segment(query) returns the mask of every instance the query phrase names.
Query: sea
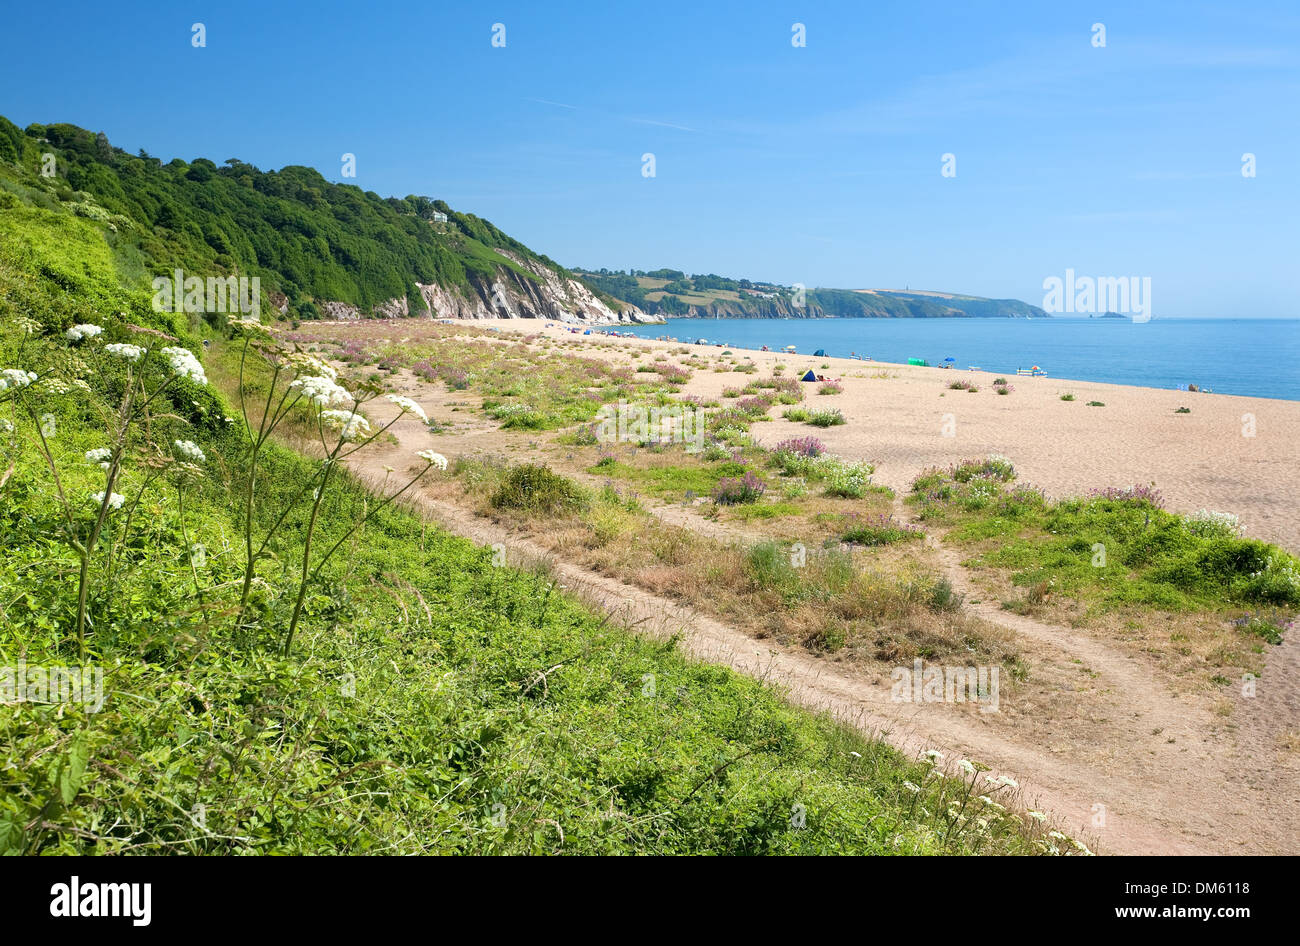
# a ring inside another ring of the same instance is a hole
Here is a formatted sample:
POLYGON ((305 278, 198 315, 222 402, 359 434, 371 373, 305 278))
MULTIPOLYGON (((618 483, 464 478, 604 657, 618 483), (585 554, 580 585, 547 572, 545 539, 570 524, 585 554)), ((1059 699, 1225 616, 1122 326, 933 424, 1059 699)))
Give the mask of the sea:
POLYGON ((827 356, 848 357, 854 354, 882 362, 906 363, 910 357, 923 359, 936 366, 947 362, 960 370, 971 366, 1012 376, 1018 368, 1040 367, 1050 377, 1170 389, 1190 384, 1219 393, 1300 401, 1300 319, 1158 318, 1143 322, 1115 319, 1054 317, 1041 319, 979 318, 945 319, 902 318, 828 319, 668 319, 666 324, 633 326, 628 331, 642 337, 672 336, 684 343, 701 338, 734 349, 760 349, 765 344, 774 352, 793 344, 801 356, 824 350, 827 356))

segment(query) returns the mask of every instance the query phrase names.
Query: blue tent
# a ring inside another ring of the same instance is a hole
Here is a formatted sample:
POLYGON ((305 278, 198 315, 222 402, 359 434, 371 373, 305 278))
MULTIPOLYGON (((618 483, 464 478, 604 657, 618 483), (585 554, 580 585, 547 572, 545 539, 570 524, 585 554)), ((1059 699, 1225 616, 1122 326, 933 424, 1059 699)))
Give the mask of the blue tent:
POLYGON ((819 349, 814 352, 814 357, 826 357, 825 349, 819 349))
POLYGON ((802 376, 801 380, 805 382, 814 382, 818 380, 814 372, 810 369, 802 376))

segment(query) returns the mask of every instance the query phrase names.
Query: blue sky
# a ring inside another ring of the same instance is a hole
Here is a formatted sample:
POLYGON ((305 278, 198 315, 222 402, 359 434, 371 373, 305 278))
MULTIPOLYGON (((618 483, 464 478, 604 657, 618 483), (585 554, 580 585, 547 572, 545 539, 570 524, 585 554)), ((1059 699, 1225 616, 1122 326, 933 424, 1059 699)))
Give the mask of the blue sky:
POLYGON ((304 163, 339 181, 344 151, 357 156, 357 185, 384 195, 427 194, 481 216, 566 266, 680 269, 819 286, 939 289, 1041 302, 1049 275, 1150 276, 1155 316, 1295 316, 1300 224, 1300 5, 1096 2, 822 3, 283 3, 197 2, 154 4, 61 3, 56 24, 42 4, 9 5, 0 42, 0 112, 17 123, 68 121, 106 133, 115 145, 164 157, 238 157, 264 168, 304 163), (207 48, 190 45, 194 22, 206 24, 207 48), (1256 154, 1257 177, 1241 176, 1244 152, 1256 154), (655 154, 656 177, 642 177, 642 154, 655 154), (956 176, 940 175, 943 154, 956 155, 956 176), (790 44, 795 22, 806 25, 806 47, 790 44), (494 23, 505 24, 505 48, 491 45, 494 23), (1091 45, 1097 22, 1106 26, 1106 48, 1091 45))

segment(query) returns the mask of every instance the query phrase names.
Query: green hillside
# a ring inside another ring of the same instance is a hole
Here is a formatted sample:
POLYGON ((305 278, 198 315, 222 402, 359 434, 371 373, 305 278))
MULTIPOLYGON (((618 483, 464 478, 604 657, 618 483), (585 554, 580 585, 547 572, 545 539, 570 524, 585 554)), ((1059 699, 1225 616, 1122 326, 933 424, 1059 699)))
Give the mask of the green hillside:
POLYGON ((343 302, 366 311, 394 299, 406 299, 412 315, 428 308, 416 284, 437 284, 465 296, 490 297, 492 281, 502 275, 537 284, 538 277, 496 251, 502 250, 560 273, 565 271, 477 216, 454 211, 442 201, 414 195, 396 199, 329 182, 313 169, 296 165, 269 172, 231 157, 220 165, 207 158, 163 162, 142 151, 134 156, 112 146, 106 137, 69 124, 31 125, 24 131, 0 116, 0 162, 10 166, 0 185, 41 206, 64 205, 74 213, 108 225, 112 248, 122 267, 133 275, 169 275, 173 266, 204 275, 219 273, 258 276, 270 302, 296 318, 317 318, 321 302, 343 302), (46 154, 54 156, 53 176, 44 176, 46 154))
POLYGON ((688 275, 679 270, 630 271, 578 270, 578 275, 591 287, 635 305, 647 313, 664 316, 743 318, 1048 318, 1046 311, 1016 299, 991 299, 961 294, 888 290, 855 290, 824 288, 806 288, 798 300, 795 287, 707 274, 688 275))

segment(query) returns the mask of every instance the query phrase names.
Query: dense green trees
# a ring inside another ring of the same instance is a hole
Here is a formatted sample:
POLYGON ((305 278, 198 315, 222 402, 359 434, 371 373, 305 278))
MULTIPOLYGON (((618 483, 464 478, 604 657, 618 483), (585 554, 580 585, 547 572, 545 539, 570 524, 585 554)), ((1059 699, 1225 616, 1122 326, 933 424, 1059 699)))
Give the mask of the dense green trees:
POLYGON ((76 200, 78 191, 108 212, 131 221, 122 238, 158 274, 178 266, 195 273, 237 272, 261 277, 264 290, 283 292, 294 314, 307 318, 319 310, 310 302, 342 301, 365 309, 394 298, 406 297, 414 310, 426 309, 415 283, 443 285, 469 294, 490 284, 505 269, 521 280, 536 277, 495 251, 558 268, 487 221, 454 211, 445 202, 417 195, 386 199, 351 185, 333 184, 313 169, 294 165, 268 172, 232 157, 220 165, 206 158, 164 163, 142 151, 135 157, 111 146, 105 135, 67 124, 31 125, 24 132, 0 116, 0 159, 39 175, 42 153, 55 154, 62 201, 76 200), (435 213, 446 214, 446 223, 434 222, 435 213))

